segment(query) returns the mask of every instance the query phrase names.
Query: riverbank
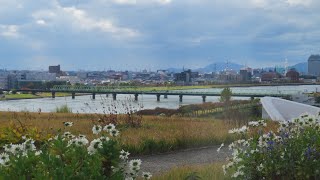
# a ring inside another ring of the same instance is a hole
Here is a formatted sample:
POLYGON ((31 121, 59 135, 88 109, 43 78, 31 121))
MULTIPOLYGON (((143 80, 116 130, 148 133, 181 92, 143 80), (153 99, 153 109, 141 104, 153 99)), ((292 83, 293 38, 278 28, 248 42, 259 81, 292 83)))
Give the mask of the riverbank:
POLYGON ((175 90, 182 90, 201 89, 219 88, 234 87, 250 87, 269 86, 291 86, 310 85, 320 85, 320 83, 283 83, 279 84, 271 83, 263 83, 265 84, 258 83, 254 84, 250 83, 251 84, 244 83, 246 84, 220 84, 208 85, 204 85, 178 86, 155 86, 147 87, 149 86, 143 87, 120 87, 122 86, 118 87, 125 90, 130 90, 149 91, 156 90, 156 91, 175 90))
MULTIPOLYGON (((52 94, 50 93, 38 93, 34 94, 8 94, 3 97, 0 98, 0 101, 9 101, 16 100, 33 99, 51 98, 52 98, 52 94)), ((59 92, 54 96, 59 97, 70 97, 72 96, 71 93, 65 93, 59 92)), ((76 94, 76 96, 82 96, 87 95, 89 94, 85 94, 81 93, 83 94, 76 94)))

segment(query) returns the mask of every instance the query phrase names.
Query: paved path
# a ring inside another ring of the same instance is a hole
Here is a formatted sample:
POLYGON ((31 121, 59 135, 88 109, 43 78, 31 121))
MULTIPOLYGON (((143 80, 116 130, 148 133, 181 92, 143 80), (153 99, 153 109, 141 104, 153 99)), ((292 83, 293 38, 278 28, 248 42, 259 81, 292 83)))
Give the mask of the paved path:
POLYGON ((198 148, 194 149, 190 149, 179 151, 163 154, 157 155, 139 156, 134 158, 142 159, 142 170, 156 174, 164 172, 169 170, 174 167, 188 165, 196 165, 209 164, 211 163, 225 161, 227 156, 231 154, 226 147, 222 148, 218 154, 217 150, 219 146, 212 146, 210 147, 198 148))

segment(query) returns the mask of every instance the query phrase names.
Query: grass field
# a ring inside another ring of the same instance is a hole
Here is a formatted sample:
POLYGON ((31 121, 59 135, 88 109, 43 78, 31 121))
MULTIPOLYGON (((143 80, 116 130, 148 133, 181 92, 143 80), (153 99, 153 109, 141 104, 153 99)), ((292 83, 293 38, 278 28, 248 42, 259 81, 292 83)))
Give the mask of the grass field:
MULTIPOLYGON (((9 100, 22 99, 26 99, 43 98, 52 97, 52 94, 50 93, 38 93, 34 95, 32 94, 9 94, 5 95, 5 97, 4 98, 0 98, 0 100, 9 100)), ((60 93, 56 93, 56 97, 60 97, 69 96, 72 94, 68 93, 62 93, 58 92, 60 93)))
MULTIPOLYGON (((216 145, 233 141, 235 137, 229 134, 227 130, 244 125, 248 121, 228 120, 219 120, 211 118, 193 118, 173 116, 174 117, 146 116, 142 116, 140 127, 131 127, 124 123, 128 117, 127 115, 117 115, 116 118, 119 123, 117 127, 121 132, 120 139, 122 146, 133 154, 150 154, 154 153, 165 152, 192 147, 198 147, 212 145, 216 145)), ((90 140, 96 137, 92 134, 92 128, 94 124, 98 124, 98 119, 102 116, 95 114, 54 113, 6 112, 0 112, 0 131, 7 127, 11 127, 19 128, 21 125, 30 128, 36 127, 40 135, 39 136, 45 137, 56 134, 59 130, 72 132, 74 134, 82 134, 87 135, 90 140), (72 127, 64 127, 63 122, 67 121, 75 122, 72 127)), ((3 141, 4 136, 0 136, 0 142, 3 141)), ((272 128, 272 123, 270 123, 272 128)))
MULTIPOLYGON (((218 144, 225 142, 231 141, 232 137, 228 134, 228 130, 233 126, 220 120, 204 119, 195 119, 176 117, 168 118, 170 117, 143 116, 142 121, 142 126, 138 128, 134 128, 121 125, 118 128, 120 129, 121 133, 120 139, 124 147, 133 153, 148 153, 164 152, 172 150, 190 147, 218 144)), ((19 122, 31 128, 35 127, 40 130, 41 136, 47 136, 47 134, 55 134, 60 129, 64 130, 65 128, 62 122, 69 121, 74 122, 74 126, 65 129, 75 134, 83 134, 88 135, 89 138, 94 138, 91 128, 97 121, 98 117, 94 115, 83 115, 67 113, 68 114, 58 113, 32 113, 26 112, 22 113, 4 112, 0 112, 0 130, 11 125, 13 123, 20 127, 19 122)))
POLYGON ((191 166, 177 167, 168 172, 158 176, 157 175, 152 178, 154 180, 178 180, 193 179, 197 179, 197 178, 194 177, 197 176, 202 180, 219 180, 228 179, 228 177, 223 175, 222 167, 223 163, 218 163, 214 164, 198 166, 191 166))

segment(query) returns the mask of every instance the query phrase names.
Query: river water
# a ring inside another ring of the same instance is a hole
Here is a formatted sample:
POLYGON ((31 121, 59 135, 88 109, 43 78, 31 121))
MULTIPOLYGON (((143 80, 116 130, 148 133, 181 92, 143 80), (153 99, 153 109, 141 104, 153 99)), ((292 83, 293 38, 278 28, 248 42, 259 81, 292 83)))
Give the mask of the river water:
MULTIPOLYGON (((156 102, 156 95, 139 95, 139 102, 134 102, 134 95, 117 95, 117 100, 113 102, 112 96, 106 97, 106 95, 97 95, 94 101, 90 95, 86 95, 84 96, 76 96, 75 100, 70 97, 57 97, 54 99, 50 98, 32 99, 2 101, 0 101, 0 111, 21 111, 38 112, 40 108, 42 112, 54 112, 57 107, 61 107, 63 105, 68 105, 74 113, 109 113, 111 112, 124 113, 130 110, 153 109, 157 107, 175 109, 182 105, 193 104, 198 104, 202 103, 202 98, 198 96, 183 96, 183 102, 180 104, 178 96, 169 96, 166 100, 162 95, 160 102, 156 102)), ((230 89, 234 92, 255 92, 268 91, 273 92, 277 91, 281 92, 285 91, 295 93, 311 92, 320 91, 320 85, 304 85, 300 86, 278 86, 256 87, 235 87, 230 89)), ((212 92, 221 91, 221 89, 197 89, 195 90, 188 90, 186 91, 207 92, 212 92)), ((206 102, 219 102, 219 97, 207 97, 206 102)), ((242 97, 233 97, 233 99, 249 99, 242 97)))

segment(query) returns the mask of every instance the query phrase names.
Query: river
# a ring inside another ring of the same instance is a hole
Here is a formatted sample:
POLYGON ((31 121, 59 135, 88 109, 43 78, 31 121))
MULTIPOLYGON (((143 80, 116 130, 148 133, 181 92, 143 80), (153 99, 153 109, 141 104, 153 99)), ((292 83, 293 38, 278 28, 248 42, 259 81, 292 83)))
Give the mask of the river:
MULTIPOLYGON (((61 107, 63 105, 68 105, 74 113, 108 113, 116 111, 118 113, 124 113, 130 110, 153 109, 157 107, 175 109, 182 105, 193 104, 198 104, 202 103, 202 98, 198 96, 184 96, 181 104, 178 96, 169 96, 166 100, 162 95, 160 102, 156 102, 156 95, 139 95, 139 102, 134 102, 134 95, 118 95, 116 101, 113 101, 111 96, 107 97, 104 95, 97 95, 94 101, 90 95, 86 95, 84 96, 77 96, 74 100, 70 97, 57 97, 54 99, 50 98, 32 99, 13 100, 5 101, 0 101, 0 111, 21 111, 38 112, 40 108, 42 112, 54 112, 57 107, 61 107)), ((230 89, 234 92, 252 92, 264 90, 267 91, 291 91, 297 93, 320 91, 320 85, 302 85, 300 86, 275 86, 253 87, 235 87, 230 89)), ((186 90, 184 91, 211 92, 221 91, 221 89, 196 89, 192 90, 186 90)), ((219 97, 207 97, 207 102, 219 102, 219 97)), ((232 99, 247 99, 249 98, 234 97, 232 99)))

